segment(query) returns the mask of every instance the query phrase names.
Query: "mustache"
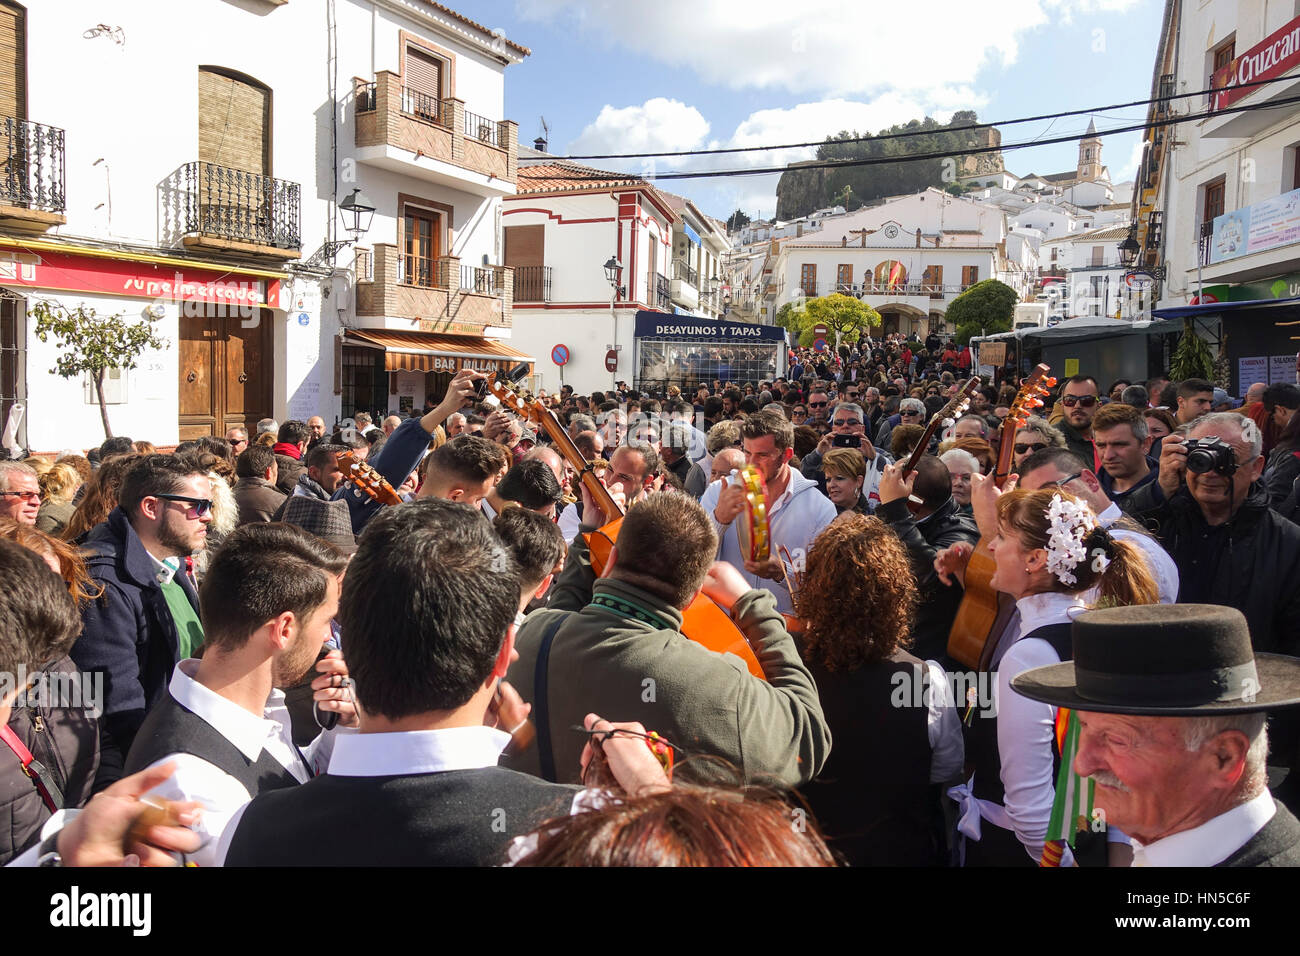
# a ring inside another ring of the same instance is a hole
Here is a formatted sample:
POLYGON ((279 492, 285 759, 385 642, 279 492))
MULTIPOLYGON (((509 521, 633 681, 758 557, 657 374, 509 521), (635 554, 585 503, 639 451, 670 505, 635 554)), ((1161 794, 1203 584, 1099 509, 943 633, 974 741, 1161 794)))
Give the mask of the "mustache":
POLYGON ((1126 793, 1130 792, 1129 788, 1114 774, 1107 771, 1100 771, 1091 775, 1090 779, 1099 784, 1105 787, 1126 793))

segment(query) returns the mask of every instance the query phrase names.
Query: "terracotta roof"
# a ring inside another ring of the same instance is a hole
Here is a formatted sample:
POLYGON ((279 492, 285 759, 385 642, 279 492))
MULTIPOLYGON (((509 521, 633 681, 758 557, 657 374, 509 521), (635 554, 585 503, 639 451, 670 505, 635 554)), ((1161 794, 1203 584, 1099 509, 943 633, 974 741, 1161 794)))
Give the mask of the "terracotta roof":
POLYGON ((1070 241, 1089 240, 1097 240, 1122 239, 1129 234, 1130 226, 1126 224, 1122 225, 1107 226, 1071 236, 1063 237, 1070 241))
POLYGON ((1077 171, 1070 171, 1059 173, 1046 175, 1038 177, 1050 182, 1077 181, 1078 177, 1077 171))
POLYGON ((519 167, 517 177, 517 194, 540 193, 587 189, 596 190, 622 186, 650 186, 647 181, 638 176, 596 169, 575 163, 558 161, 519 167))
MULTIPOLYGON (((490 36, 492 35, 491 29, 461 14, 442 4, 429 0, 423 0, 427 5, 434 8, 447 15, 490 36)), ((505 44, 526 56, 531 55, 530 49, 505 38, 505 44)))

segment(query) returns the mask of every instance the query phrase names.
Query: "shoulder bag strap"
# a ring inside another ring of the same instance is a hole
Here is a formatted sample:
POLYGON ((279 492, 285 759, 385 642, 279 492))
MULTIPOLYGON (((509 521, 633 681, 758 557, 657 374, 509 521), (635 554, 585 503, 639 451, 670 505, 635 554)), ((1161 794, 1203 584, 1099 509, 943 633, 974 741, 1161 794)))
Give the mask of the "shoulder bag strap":
POLYGON ((7 724, 0 728, 0 737, 19 759, 24 774, 30 778, 48 809, 53 813, 63 808, 63 796, 52 775, 31 753, 7 724))
POLYGON ((556 782, 556 775, 548 702, 548 670, 550 649, 555 635, 569 615, 557 615, 555 620, 548 628, 539 647, 535 668, 534 688, 537 717, 536 721, 541 775, 547 781, 556 782))

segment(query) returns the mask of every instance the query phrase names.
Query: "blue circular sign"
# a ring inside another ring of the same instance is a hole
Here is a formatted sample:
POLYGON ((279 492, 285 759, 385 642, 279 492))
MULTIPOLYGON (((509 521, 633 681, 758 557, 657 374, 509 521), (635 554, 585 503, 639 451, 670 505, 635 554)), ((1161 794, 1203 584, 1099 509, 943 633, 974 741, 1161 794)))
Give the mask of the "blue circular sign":
POLYGON ((298 315, 297 321, 299 325, 305 327, 310 324, 310 314, 303 312, 298 315))
POLYGON ((570 354, 568 347, 562 344, 557 344, 551 351, 551 358, 554 364, 561 367, 569 362, 570 354))
POLYGON ((813 340, 813 345, 814 349, 819 352, 826 350, 828 344, 826 338, 819 337, 813 340))

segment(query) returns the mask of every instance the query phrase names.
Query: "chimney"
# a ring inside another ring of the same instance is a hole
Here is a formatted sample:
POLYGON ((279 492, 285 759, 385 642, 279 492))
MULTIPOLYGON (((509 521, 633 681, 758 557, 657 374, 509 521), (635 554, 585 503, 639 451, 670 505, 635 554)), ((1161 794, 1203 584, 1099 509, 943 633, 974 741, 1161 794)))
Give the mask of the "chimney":
POLYGON ((841 245, 842 247, 846 247, 847 243, 847 236, 842 234, 841 245))
POLYGON ((534 148, 540 152, 546 152, 548 144, 546 139, 543 137, 539 137, 534 140, 534 148))
POLYGON ((796 238, 803 236, 803 223, 798 223, 797 226, 796 238))
POLYGON ((919 226, 916 230, 916 235, 915 242, 916 248, 920 248, 921 244, 922 232, 919 226))

